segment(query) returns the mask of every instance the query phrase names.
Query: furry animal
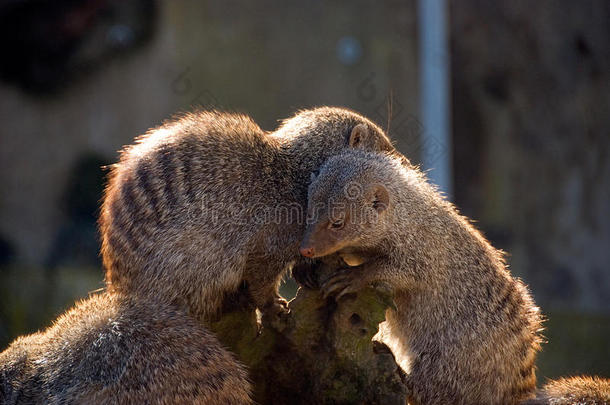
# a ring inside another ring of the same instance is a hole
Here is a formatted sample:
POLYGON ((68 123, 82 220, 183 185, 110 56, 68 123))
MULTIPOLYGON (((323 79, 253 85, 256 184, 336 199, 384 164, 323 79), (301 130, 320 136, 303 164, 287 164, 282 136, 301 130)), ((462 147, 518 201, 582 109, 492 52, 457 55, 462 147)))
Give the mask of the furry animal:
POLYGON ((60 317, 45 331, 18 338, 0 355, 0 403, 5 404, 205 404, 233 404, 238 405, 251 404, 250 387, 246 371, 215 337, 185 313, 159 301, 105 293, 94 295, 80 303, 60 317))
POLYGON ((535 359, 540 346, 541 317, 525 285, 510 275, 501 252, 497 250, 427 182, 421 172, 386 154, 347 150, 325 162, 309 189, 308 224, 301 247, 302 255, 313 258, 337 253, 354 266, 341 270, 321 285, 326 295, 335 295, 337 300, 373 282, 385 282, 394 289, 396 309, 389 311, 380 337, 393 351, 400 365, 407 374, 407 384, 411 392, 410 404, 513 404, 532 396, 536 387, 535 359))
POLYGON ((610 404, 610 380, 597 377, 580 376, 576 377, 561 378, 547 383, 539 392, 536 399, 526 401, 523 405, 571 405, 575 404, 592 405, 606 405, 610 404))
POLYGON ((200 321, 207 322, 216 315, 224 297, 245 281, 256 306, 266 313, 279 314, 287 312, 286 303, 278 294, 277 287, 286 270, 299 258, 298 247, 303 230, 310 175, 329 157, 349 147, 380 151, 394 151, 391 143, 382 130, 366 118, 345 109, 324 107, 302 111, 286 121, 275 132, 265 133, 248 116, 216 112, 191 113, 151 131, 122 152, 119 163, 112 169, 101 212, 102 253, 108 290, 156 297, 185 309, 200 321))
POLYGON ((220 309, 226 295, 247 283, 251 297, 261 309, 285 311, 276 286, 284 270, 297 259, 310 175, 326 158, 347 147, 392 151, 391 143, 377 126, 355 113, 338 108, 321 108, 299 113, 273 133, 264 133, 252 120, 243 115, 206 112, 188 114, 151 131, 122 153, 120 162, 112 169, 101 213, 102 253, 109 292, 91 297, 63 315, 46 331, 17 339, 0 356, 0 403, 155 403, 250 404, 250 386, 244 368, 202 325, 220 309))

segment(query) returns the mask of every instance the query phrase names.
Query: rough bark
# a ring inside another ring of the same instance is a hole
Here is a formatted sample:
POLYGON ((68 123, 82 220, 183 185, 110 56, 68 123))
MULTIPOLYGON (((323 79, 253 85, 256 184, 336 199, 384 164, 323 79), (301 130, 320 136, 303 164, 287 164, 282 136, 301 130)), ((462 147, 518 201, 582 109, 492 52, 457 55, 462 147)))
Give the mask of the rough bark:
MULTIPOLYGON (((391 352, 384 344, 373 340, 379 325, 385 318, 386 309, 392 305, 390 292, 381 285, 364 289, 357 294, 346 295, 337 302, 332 298, 325 299, 319 289, 300 288, 297 295, 290 303, 291 315, 282 328, 258 323, 256 313, 252 307, 242 302, 225 311, 221 319, 213 324, 212 328, 226 345, 248 366, 254 386, 256 402, 262 404, 406 404, 407 391, 402 375, 391 352)), ((335 268, 326 263, 316 270, 321 280, 335 268)))

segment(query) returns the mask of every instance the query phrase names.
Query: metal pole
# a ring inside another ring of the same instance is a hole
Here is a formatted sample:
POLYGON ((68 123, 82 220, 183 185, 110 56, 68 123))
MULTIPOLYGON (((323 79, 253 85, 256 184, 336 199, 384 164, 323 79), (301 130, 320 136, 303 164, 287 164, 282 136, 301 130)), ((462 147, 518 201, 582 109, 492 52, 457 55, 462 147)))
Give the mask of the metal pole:
POLYGON ((447 6, 445 0, 418 0, 418 22, 420 65, 420 99, 423 130, 422 137, 422 162, 424 170, 428 170, 428 178, 450 197, 452 193, 452 171, 451 167, 452 157, 452 150, 450 130, 450 65, 448 43, 448 33, 447 6))

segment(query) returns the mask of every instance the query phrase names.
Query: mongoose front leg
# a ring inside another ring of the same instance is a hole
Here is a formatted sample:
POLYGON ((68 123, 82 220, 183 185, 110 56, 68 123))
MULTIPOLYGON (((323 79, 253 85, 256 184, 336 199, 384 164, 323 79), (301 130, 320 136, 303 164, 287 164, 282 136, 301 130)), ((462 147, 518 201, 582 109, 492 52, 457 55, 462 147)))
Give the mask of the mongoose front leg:
POLYGON ((263 286, 251 285, 251 295, 257 307, 265 314, 280 316, 285 313, 289 313, 288 303, 284 298, 280 296, 275 285, 271 286, 263 286))
POLYGON ((385 275, 391 271, 391 267, 389 261, 384 258, 376 258, 354 267, 348 267, 340 269, 329 277, 322 283, 321 288, 324 297, 335 296, 336 301, 346 294, 354 293, 374 282, 383 280, 385 275))
POLYGON ((271 324, 272 326, 282 328, 282 325, 286 323, 290 310, 287 301, 279 295, 278 288, 281 278, 282 271, 272 271, 272 267, 268 265, 263 267, 256 267, 247 273, 251 275, 246 278, 250 295, 255 305, 263 313, 263 322, 271 324))

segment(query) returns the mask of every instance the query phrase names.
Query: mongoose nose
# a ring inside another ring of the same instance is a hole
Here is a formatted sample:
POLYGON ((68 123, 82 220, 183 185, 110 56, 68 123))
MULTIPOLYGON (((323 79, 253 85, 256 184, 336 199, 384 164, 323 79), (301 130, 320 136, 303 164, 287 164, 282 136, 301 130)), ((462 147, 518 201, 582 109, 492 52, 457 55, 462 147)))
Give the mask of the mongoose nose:
POLYGON ((314 248, 310 247, 301 247, 300 250, 301 255, 305 257, 313 257, 314 253, 314 248))

